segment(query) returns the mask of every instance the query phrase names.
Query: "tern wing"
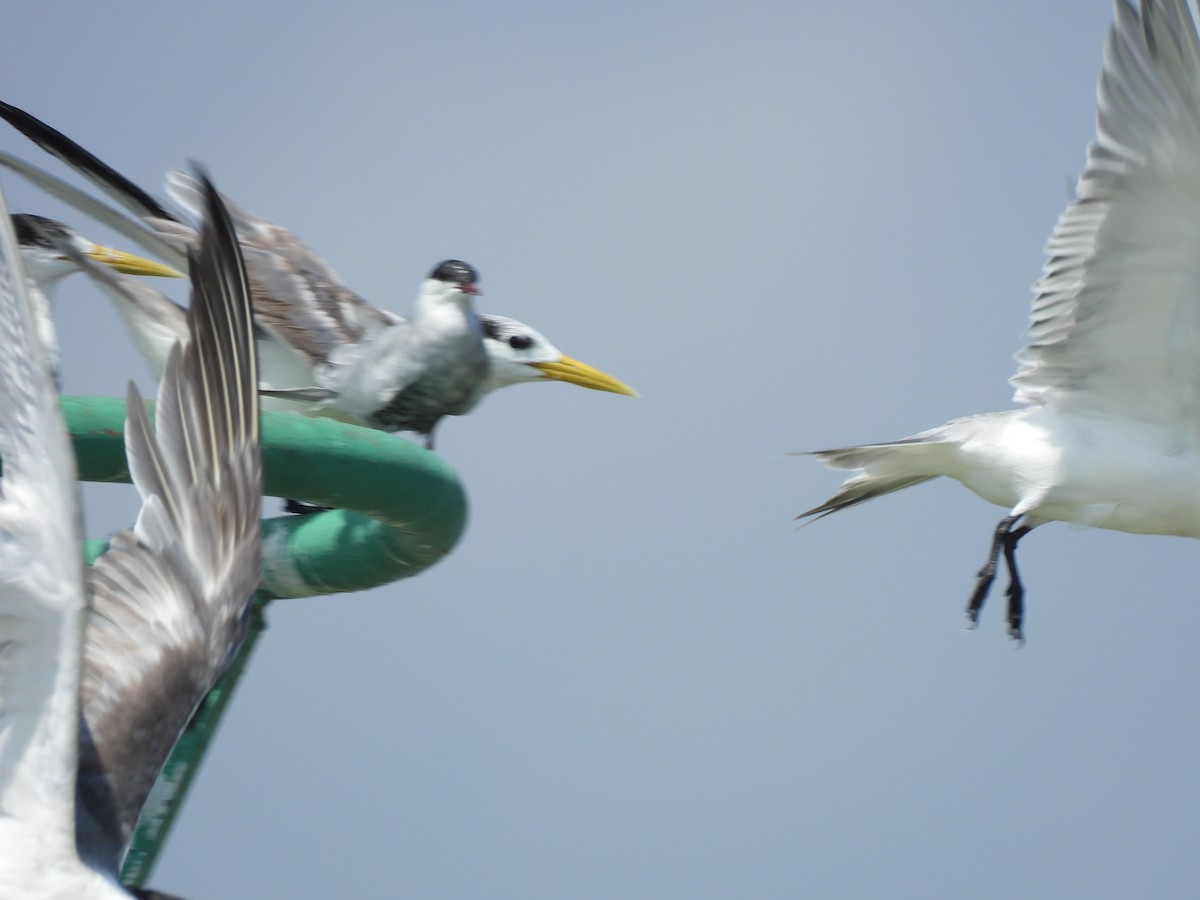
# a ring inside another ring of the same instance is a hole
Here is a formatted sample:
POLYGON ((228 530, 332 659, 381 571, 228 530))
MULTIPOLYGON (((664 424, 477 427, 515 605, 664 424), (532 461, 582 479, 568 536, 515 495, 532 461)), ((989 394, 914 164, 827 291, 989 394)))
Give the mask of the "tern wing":
MULTIPOLYGON (((257 319, 319 363, 324 362, 335 345, 356 341, 398 320, 396 316, 373 306, 347 287, 333 269, 290 230, 257 216, 224 198, 241 242, 254 293, 257 319)), ((156 232, 155 243, 170 245, 195 241, 189 226, 134 183, 67 136, 18 107, 0 102, 0 116, 41 148, 66 163, 156 232)), ((121 215, 44 172, 6 156, 1 162, 85 212, 117 228, 144 247, 150 248, 125 226, 116 224, 121 215)), ((167 190, 180 207, 195 214, 202 208, 201 195, 194 178, 174 171, 168 175, 167 190)), ((154 249, 170 262, 174 259, 169 251, 154 249)))
POLYGON ((1038 285, 1025 347, 1016 355, 1020 366, 1012 380, 1019 402, 1050 402, 1064 409, 1136 421, 1164 431, 1170 441, 1200 442, 1200 214, 1200 38, 1186 0, 1145 1, 1139 13, 1121 1, 1116 4, 1116 22, 1108 37, 1100 81, 1097 132, 1073 201, 1063 214, 1048 245, 1048 260, 1038 285))
MULTIPOLYGON (((148 252, 165 260, 172 266, 181 269, 187 265, 186 251, 180 249, 178 239, 172 240, 123 213, 103 203, 60 178, 11 154, 0 152, 0 165, 20 176, 28 182, 124 236, 148 252)), ((157 224, 164 220, 153 220, 157 224)))
MULTIPOLYGON (((342 344, 355 343, 385 327, 399 321, 399 317, 376 308, 346 286, 339 275, 321 257, 288 229, 252 213, 223 197, 230 210, 238 235, 244 246, 254 290, 256 315, 259 322, 269 327, 319 362, 325 362, 334 348, 342 344)), ((193 177, 180 172, 169 172, 167 178, 167 192, 181 208, 194 212, 200 196, 193 177)))
POLYGON ((118 534, 89 577, 94 602, 86 633, 82 697, 85 726, 81 742, 78 783, 80 849, 87 858, 114 868, 127 845, 146 797, 180 732, 241 644, 259 575, 261 482, 257 377, 248 279, 231 222, 206 180, 207 211, 199 246, 190 263, 193 293, 188 319, 191 343, 170 353, 160 391, 153 430, 135 385, 130 385, 126 446, 132 478, 144 500, 135 528, 118 534))

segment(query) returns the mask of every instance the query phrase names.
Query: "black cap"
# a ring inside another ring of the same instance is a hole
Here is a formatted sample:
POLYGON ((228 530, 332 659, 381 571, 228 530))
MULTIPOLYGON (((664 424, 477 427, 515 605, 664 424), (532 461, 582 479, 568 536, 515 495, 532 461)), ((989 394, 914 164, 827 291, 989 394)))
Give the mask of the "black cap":
POLYGON ((434 268, 428 277, 442 281, 464 285, 474 285, 478 280, 478 274, 472 266, 460 260, 451 259, 441 262, 434 268))
POLYGON ((63 239, 69 238, 69 232, 62 223, 38 215, 19 213, 11 216, 16 236, 21 245, 29 246, 54 247, 54 238, 63 239))

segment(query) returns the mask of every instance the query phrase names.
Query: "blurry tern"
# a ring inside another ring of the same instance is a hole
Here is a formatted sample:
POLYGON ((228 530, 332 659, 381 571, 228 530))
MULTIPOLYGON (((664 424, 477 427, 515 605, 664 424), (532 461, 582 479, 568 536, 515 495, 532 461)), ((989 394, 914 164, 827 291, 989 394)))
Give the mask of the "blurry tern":
POLYGON ((1129 532, 1200 537, 1200 195, 1200 42, 1194 10, 1185 0, 1142 0, 1140 11, 1118 0, 1100 78, 1096 140, 1089 147, 1086 169, 1047 246, 1048 259, 1036 288, 1026 346, 1016 355, 1020 367, 1011 380, 1023 409, 969 416, 898 441, 813 453, 831 468, 857 470, 830 499, 798 517, 821 516, 942 475, 958 480, 981 497, 1010 511, 999 523, 966 611, 970 624, 975 624, 1003 554, 1009 573, 1007 622, 1010 636, 1022 639, 1023 591, 1014 556, 1019 540, 1038 525, 1056 520, 1129 532))
MULTIPOLYGON (((450 352, 434 352, 437 340, 446 341, 451 315, 431 316, 421 298, 409 320, 373 306, 345 286, 328 264, 289 230, 246 210, 224 197, 237 229, 253 285, 265 408, 289 407, 308 414, 325 415, 391 431, 415 431, 431 445, 433 429, 443 416, 468 413, 489 391, 512 384, 552 380, 619 394, 637 395, 630 387, 595 368, 564 355, 535 329, 507 317, 478 315, 486 362, 479 382, 479 359, 463 340, 450 352), (436 365, 440 374, 428 378, 436 365), (443 385, 458 381, 452 390, 443 385)), ((66 136, 18 108, 0 102, 0 116, 48 152, 70 165, 136 217, 136 222, 50 174, 6 154, 0 154, 0 163, 173 264, 196 237, 191 226, 125 177, 66 136)), ((167 313, 148 310, 149 296, 144 293, 140 311, 127 303, 121 313, 139 348, 155 368, 163 354, 153 333, 167 313)), ((192 178, 174 171, 167 177, 167 192, 183 211, 195 215, 198 195, 192 178)), ((422 298, 433 289, 436 272, 422 284, 422 298)))
POLYGON ((36 334, 36 315, 28 295, 9 218, 0 214, 0 401, 0 533, 0 849, 0 897, 90 900, 164 894, 120 888, 117 871, 145 799, 177 737, 242 642, 260 567, 261 476, 255 363, 248 283, 234 232, 215 192, 208 185, 209 210, 192 270, 191 341, 172 350, 160 389, 155 426, 151 426, 138 390, 130 384, 125 438, 129 470, 144 503, 134 528, 115 535, 107 552, 86 575, 80 557, 79 509, 72 452, 36 334))
POLYGON ((69 245, 76 253, 124 273, 145 276, 182 277, 180 272, 162 264, 133 254, 96 244, 80 235, 64 223, 32 214, 13 214, 11 218, 20 250, 27 282, 27 289, 37 315, 39 336, 57 382, 59 370, 59 357, 56 333, 52 317, 53 291, 62 279, 79 270, 78 264, 60 248, 63 243, 69 245))

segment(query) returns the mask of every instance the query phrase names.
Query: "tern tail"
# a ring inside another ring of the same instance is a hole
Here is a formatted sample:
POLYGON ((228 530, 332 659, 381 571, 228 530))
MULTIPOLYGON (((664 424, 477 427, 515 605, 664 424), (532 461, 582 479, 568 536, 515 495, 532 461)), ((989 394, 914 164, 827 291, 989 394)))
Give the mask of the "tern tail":
POLYGON ((846 480, 830 498, 823 503, 798 515, 797 519, 812 517, 818 518, 888 493, 900 490, 945 474, 946 456, 953 446, 950 442, 931 436, 921 435, 894 442, 820 451, 809 454, 833 469, 859 470, 846 480))

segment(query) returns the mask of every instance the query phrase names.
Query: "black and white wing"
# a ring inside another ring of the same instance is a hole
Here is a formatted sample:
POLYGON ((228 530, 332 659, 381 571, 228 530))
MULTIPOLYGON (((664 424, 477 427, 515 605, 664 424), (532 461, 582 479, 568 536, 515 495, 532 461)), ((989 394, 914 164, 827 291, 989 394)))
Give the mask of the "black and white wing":
MULTIPOLYGON (((352 343, 399 319, 375 307, 348 288, 334 270, 290 230, 258 216, 224 198, 242 246, 254 294, 258 324, 270 328, 318 363, 326 362, 331 349, 341 344, 352 343)), ((162 241, 177 247, 194 243, 196 233, 189 223, 163 206, 148 193, 67 136, 19 108, 0 102, 0 116, 33 142, 80 173, 156 233, 154 242, 139 244, 171 262, 173 257, 161 250, 162 241)), ((114 211, 90 198, 51 175, 3 154, 0 162, 89 215, 95 216, 115 228, 114 211)), ((167 176, 168 194, 185 210, 197 217, 202 207, 202 195, 194 178, 174 171, 167 176)), ((120 232, 132 240, 139 241, 137 226, 125 226, 120 232)))
POLYGON ((1018 402, 1050 402, 1063 409, 1140 421, 1162 431, 1168 441, 1200 441, 1200 214, 1200 40, 1192 7, 1184 0, 1143 0, 1139 12, 1124 2, 1116 2, 1116 21, 1107 39, 1099 88, 1097 132, 1075 195, 1048 244, 1048 260, 1038 285, 1026 345, 1018 354, 1019 369, 1012 380, 1018 402))
POLYGON ((41 349, 10 217, 0 196, 0 455, 4 459, 0 484, 0 896, 21 896, 31 867, 39 860, 74 860, 74 784, 78 730, 80 654, 86 607, 74 462, 47 363, 41 349))
POLYGON ((181 248, 179 241, 173 238, 169 240, 136 219, 105 204, 61 178, 6 152, 0 152, 0 165, 15 173, 31 184, 124 236, 134 243, 178 269, 186 268, 187 262, 186 248, 181 248))
POLYGON ((156 423, 152 429, 136 387, 131 382, 125 446, 133 480, 144 500, 135 528, 118 534, 89 577, 93 603, 86 634, 82 686, 83 719, 78 780, 80 852, 93 864, 116 869, 146 797, 174 743, 196 707, 226 667, 243 638, 260 567, 261 478, 256 363, 248 279, 231 221, 213 187, 205 179, 206 213, 199 244, 189 263, 194 292, 188 314, 191 343, 172 350, 158 396, 156 423))

